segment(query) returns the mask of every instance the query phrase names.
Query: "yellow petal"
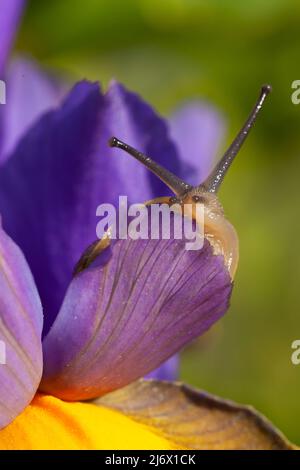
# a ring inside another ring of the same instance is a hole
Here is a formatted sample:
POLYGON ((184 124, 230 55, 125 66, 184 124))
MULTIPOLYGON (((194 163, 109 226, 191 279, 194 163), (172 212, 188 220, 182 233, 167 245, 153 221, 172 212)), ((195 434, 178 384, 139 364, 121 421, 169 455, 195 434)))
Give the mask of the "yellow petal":
POLYGON ((155 381, 139 380, 133 384, 105 396, 96 401, 102 406, 104 405, 121 412, 151 429, 159 436, 163 437, 181 448, 213 450, 225 449, 238 450, 269 450, 283 450, 296 449, 268 420, 252 408, 219 398, 202 391, 191 388, 183 384, 155 381))
POLYGON ((0 431, 0 450, 59 449, 163 449, 167 450, 176 448, 169 443, 165 438, 158 436, 145 426, 136 422, 117 411, 87 403, 73 402, 64 402, 54 397, 45 395, 36 395, 33 401, 15 421, 0 431))

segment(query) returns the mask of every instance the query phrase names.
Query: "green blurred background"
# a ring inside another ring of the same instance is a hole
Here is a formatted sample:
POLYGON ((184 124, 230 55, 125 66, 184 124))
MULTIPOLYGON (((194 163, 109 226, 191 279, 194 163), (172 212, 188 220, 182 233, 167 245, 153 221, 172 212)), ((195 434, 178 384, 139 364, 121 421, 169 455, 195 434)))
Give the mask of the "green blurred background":
POLYGON ((300 255, 298 242, 300 223, 299 219, 300 187, 300 107, 291 103, 291 82, 300 78, 300 3, 296 0, 255 0, 240 2, 229 0, 204 2, 200 0, 56 0, 45 2, 32 0, 26 13, 16 47, 17 51, 31 55, 46 67, 73 80, 84 77, 99 80, 105 85, 114 76, 153 104, 159 112, 167 115, 184 100, 200 97, 214 104, 226 119, 227 129, 225 147, 233 137, 250 109, 262 83, 272 83, 274 91, 256 127, 227 178, 220 195, 228 217, 236 227, 240 238, 240 261, 230 310, 223 320, 182 355, 181 379, 221 396, 252 405, 264 413, 293 441, 300 444, 300 366, 291 365, 291 341, 300 338, 300 255))

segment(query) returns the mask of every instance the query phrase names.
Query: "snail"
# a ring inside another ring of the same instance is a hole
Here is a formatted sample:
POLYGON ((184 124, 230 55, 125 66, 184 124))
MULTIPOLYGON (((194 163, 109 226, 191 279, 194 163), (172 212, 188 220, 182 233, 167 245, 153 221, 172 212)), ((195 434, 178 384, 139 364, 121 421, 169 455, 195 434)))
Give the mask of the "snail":
MULTIPOLYGON (((217 193, 228 170, 253 126, 266 98, 271 90, 271 85, 263 85, 258 98, 245 123, 227 150, 206 179, 197 186, 190 185, 157 163, 151 158, 115 137, 110 137, 109 145, 123 150, 139 161, 169 187, 175 195, 170 197, 159 197, 146 202, 147 207, 153 204, 167 204, 173 207, 179 207, 183 214, 195 218, 195 205, 203 203, 204 211, 204 235, 211 245, 214 254, 223 256, 225 264, 233 281, 237 269, 239 253, 238 244, 238 236, 233 226, 225 217, 223 208, 218 198, 217 193)), ((105 236, 91 245, 84 254, 75 269, 75 275, 90 265, 103 250, 110 244, 109 233, 105 236)))

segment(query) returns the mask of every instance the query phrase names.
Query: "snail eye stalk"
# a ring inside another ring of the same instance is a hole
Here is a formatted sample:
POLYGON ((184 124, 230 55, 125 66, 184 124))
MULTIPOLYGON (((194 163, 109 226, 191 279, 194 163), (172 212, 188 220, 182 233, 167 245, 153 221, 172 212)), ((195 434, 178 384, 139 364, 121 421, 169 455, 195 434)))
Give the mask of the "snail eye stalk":
POLYGON ((270 85, 264 85, 261 89, 261 91, 257 101, 254 107, 250 113, 245 123, 232 143, 205 182, 200 185, 200 187, 211 193, 216 193, 220 186, 228 169, 242 146, 254 124, 266 98, 272 89, 270 85))
POLYGON ((119 148, 123 150, 132 156, 144 165, 172 190, 176 196, 180 196, 192 189, 192 186, 186 183, 175 175, 155 162, 149 157, 113 136, 109 141, 109 146, 119 148))
POLYGON ((132 156, 144 165, 172 190, 177 197, 182 198, 186 196, 191 191, 216 193, 218 190, 228 170, 247 137, 255 122, 266 98, 272 89, 270 85, 264 85, 261 89, 260 94, 244 125, 241 129, 232 143, 207 179, 199 185, 195 187, 188 184, 141 152, 137 150, 113 136, 108 142, 110 146, 120 148, 132 156))

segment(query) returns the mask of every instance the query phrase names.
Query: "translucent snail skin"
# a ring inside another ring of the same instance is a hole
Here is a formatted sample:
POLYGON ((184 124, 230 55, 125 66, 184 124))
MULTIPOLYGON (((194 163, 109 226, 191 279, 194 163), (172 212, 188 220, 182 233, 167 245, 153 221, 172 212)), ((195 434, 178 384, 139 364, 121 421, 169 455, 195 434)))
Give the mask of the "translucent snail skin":
POLYGON ((206 180, 201 183, 197 186, 192 186, 185 182, 169 171, 158 164, 147 156, 113 136, 109 141, 109 146, 119 148, 130 154, 144 165, 171 189, 174 194, 174 197, 165 197, 157 198, 147 202, 148 205, 153 204, 165 203, 171 205, 176 204, 185 215, 189 215, 194 218, 194 209, 195 205, 200 203, 204 205, 204 229, 205 237, 210 243, 213 248, 214 253, 223 255, 225 264, 229 271, 231 278, 233 279, 237 268, 239 252, 238 247, 238 238, 235 230, 231 223, 225 218, 223 208, 217 196, 218 191, 225 175, 248 135, 254 124, 266 98, 271 90, 271 85, 264 85, 261 89, 259 96, 245 123, 232 143, 206 180))

